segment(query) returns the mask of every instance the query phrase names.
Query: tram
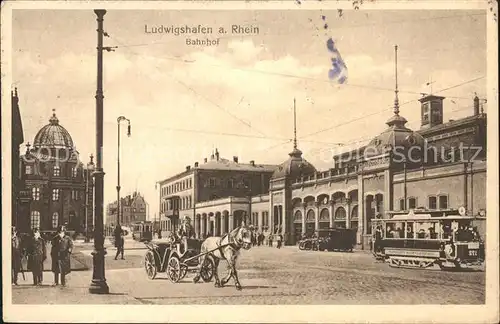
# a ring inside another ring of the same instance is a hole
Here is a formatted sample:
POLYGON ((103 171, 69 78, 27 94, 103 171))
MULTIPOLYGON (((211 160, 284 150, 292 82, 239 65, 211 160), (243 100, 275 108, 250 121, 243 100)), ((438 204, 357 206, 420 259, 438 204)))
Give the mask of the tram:
POLYGON ((133 239, 140 242, 147 241, 151 241, 153 237, 153 226, 152 222, 148 221, 140 221, 142 222, 138 222, 131 224, 131 228, 132 234, 133 239))
POLYGON ((396 214, 387 219, 375 219, 372 223, 372 232, 374 236, 372 250, 375 257, 386 262, 393 267, 426 268, 437 265, 442 269, 450 268, 459 268, 463 266, 480 265, 484 262, 485 254, 484 244, 474 226, 476 217, 461 215, 450 215, 434 216, 424 213, 416 214, 412 210, 407 214, 396 214))

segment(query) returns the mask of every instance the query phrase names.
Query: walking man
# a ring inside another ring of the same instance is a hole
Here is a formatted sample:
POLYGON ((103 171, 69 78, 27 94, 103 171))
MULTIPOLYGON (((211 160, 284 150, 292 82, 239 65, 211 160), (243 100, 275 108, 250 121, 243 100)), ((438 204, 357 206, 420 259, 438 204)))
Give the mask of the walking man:
POLYGON ((21 240, 18 236, 17 229, 13 226, 11 231, 12 237, 12 247, 11 245, 12 251, 11 269, 12 275, 12 282, 14 285, 18 285, 18 275, 21 270, 22 266, 22 255, 23 255, 22 251, 21 240))
POLYGON ((118 224, 117 224, 114 231, 115 246, 117 249, 116 256, 115 254, 115 259, 116 261, 118 257, 121 253, 121 259, 124 260, 124 232, 120 225, 118 224))
POLYGON ((33 231, 33 235, 31 239, 30 244, 28 248, 28 270, 31 270, 33 277, 33 285, 37 286, 42 284, 43 280, 43 264, 47 257, 46 246, 45 240, 41 237, 40 232, 36 227, 33 231))
POLYGON ((54 274, 54 286, 57 286, 59 283, 59 277, 60 275, 62 287, 66 285, 66 275, 70 273, 71 271, 70 255, 71 255, 73 247, 73 242, 70 237, 66 235, 64 226, 59 226, 58 229, 57 234, 52 240, 51 254, 52 262, 52 271, 54 274))

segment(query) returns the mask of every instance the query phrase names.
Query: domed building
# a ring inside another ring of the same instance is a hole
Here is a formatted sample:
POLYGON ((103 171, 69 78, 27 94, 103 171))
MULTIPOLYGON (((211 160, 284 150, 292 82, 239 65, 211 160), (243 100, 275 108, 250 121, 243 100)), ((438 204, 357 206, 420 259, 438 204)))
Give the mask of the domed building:
POLYGON ((40 129, 34 138, 33 145, 26 144, 26 153, 20 157, 21 175, 25 183, 26 188, 31 194, 31 198, 28 215, 19 215, 20 231, 27 232, 37 227, 43 232, 54 232, 59 225, 67 225, 67 231, 84 234, 88 228, 91 232, 93 223, 92 180, 87 168, 93 166, 92 157, 86 168, 80 160, 79 154, 74 145, 71 135, 60 123, 54 111, 47 124, 40 129))
POLYGON ((382 155, 391 154, 394 162, 399 163, 405 162, 408 163, 413 163, 418 160, 422 153, 422 150, 425 149, 426 140, 417 132, 415 132, 405 126, 407 122, 405 118, 399 115, 399 106, 396 98, 394 114, 386 123, 389 127, 383 132, 370 141, 368 145, 364 149, 363 155, 366 161, 382 155))

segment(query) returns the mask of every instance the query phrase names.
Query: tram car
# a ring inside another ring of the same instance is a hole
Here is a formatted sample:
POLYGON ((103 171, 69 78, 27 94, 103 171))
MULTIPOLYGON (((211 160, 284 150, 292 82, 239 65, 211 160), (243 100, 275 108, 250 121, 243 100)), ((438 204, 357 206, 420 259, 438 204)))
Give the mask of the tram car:
POLYGON ((137 222, 132 224, 131 226, 132 236, 134 240, 141 242, 147 241, 151 241, 153 238, 153 226, 152 222, 148 221, 143 221, 141 222, 137 222))
POLYGON ((378 260, 383 260, 393 267, 426 268, 437 265, 442 269, 451 268, 460 268, 464 266, 480 265, 484 262, 485 254, 484 244, 474 226, 476 218, 463 215, 449 215, 435 216, 423 213, 416 214, 412 211, 407 214, 396 214, 387 219, 376 219, 372 221, 373 244, 372 249, 374 255, 378 260))

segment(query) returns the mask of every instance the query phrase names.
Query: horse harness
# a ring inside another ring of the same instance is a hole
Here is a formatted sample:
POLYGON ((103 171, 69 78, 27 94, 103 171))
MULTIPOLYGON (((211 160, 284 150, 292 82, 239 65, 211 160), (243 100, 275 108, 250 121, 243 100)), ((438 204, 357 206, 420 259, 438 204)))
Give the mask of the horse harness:
POLYGON ((241 246, 237 245, 233 237, 228 234, 230 233, 228 233, 221 237, 222 238, 217 242, 218 248, 215 250, 219 250, 219 251, 224 258, 224 259, 228 260, 227 259, 223 252, 223 248, 229 246, 234 250, 238 251, 239 250, 241 249, 241 246), (221 243, 227 235, 228 239, 228 243, 223 245, 221 245, 221 243))

